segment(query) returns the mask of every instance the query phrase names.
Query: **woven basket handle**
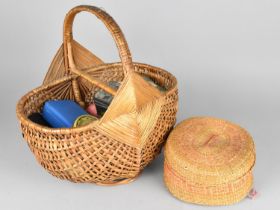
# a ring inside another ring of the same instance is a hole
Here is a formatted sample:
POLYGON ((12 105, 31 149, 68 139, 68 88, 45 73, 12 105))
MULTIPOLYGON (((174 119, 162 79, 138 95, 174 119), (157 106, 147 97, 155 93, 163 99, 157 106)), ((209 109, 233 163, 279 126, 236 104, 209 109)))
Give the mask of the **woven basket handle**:
POLYGON ((73 57, 72 46, 72 42, 73 38, 72 29, 74 19, 77 14, 85 11, 93 14, 102 21, 110 32, 115 42, 118 49, 120 58, 123 66, 124 74, 126 75, 133 71, 133 65, 130 51, 128 45, 122 32, 118 25, 111 16, 101 9, 97 7, 85 5, 81 5, 73 8, 67 14, 64 21, 64 49, 65 55, 64 57, 65 61, 65 65, 68 71, 72 72, 88 80, 97 86, 114 95, 115 95, 116 91, 101 81, 93 78, 85 72, 81 71, 76 67, 75 62, 73 57))

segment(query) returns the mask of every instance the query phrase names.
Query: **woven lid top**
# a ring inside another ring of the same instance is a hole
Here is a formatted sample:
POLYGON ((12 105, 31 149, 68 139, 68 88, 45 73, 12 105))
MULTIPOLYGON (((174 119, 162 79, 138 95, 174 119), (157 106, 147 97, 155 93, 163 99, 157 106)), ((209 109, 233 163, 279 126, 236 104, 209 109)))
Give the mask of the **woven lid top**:
POLYGON ((220 119, 205 117, 199 117, 186 120, 182 122, 173 130, 168 138, 165 150, 165 161, 178 173, 197 183, 215 184, 228 182, 228 181, 237 179, 247 173, 253 167, 255 160, 255 153, 254 144, 252 138, 248 132, 239 126, 220 119))

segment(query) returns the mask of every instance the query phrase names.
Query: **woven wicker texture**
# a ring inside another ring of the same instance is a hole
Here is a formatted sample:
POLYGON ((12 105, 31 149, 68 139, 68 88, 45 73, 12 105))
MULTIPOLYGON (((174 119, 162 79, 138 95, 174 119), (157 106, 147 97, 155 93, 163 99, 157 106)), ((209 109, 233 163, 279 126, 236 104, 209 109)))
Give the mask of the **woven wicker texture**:
POLYGON ((79 6, 74 8, 67 14, 64 24, 64 43, 57 53, 49 69, 42 86, 31 91, 21 98, 17 105, 17 114, 24 137, 39 163, 54 176, 76 182, 87 182, 101 184, 113 184, 126 183, 136 178, 143 168, 152 161, 159 152, 168 134, 175 123, 176 118, 178 95, 176 78, 166 71, 146 64, 133 63, 126 41, 118 25, 107 13, 100 9, 92 6, 79 6), (82 106, 87 105, 92 101, 94 93, 101 88, 114 95, 114 99, 103 117, 99 120, 82 127, 54 129, 41 126, 32 122, 27 118, 29 114, 41 111, 44 102, 51 99, 69 99, 77 101, 82 106), (111 33, 118 47, 121 63, 104 64, 101 60, 73 40, 72 33, 72 25, 76 14, 83 11, 87 11, 97 16, 106 26, 111 33), (140 75, 145 75, 150 77, 157 83, 165 87, 167 91, 163 93, 146 82, 140 75), (121 81, 121 87, 116 91, 106 84, 110 81, 121 81))
MULTIPOLYGON (((103 64, 103 61, 91 52, 89 51, 81 45, 76 41, 72 39, 72 46, 73 56, 75 59, 75 63, 77 67, 78 68, 83 71, 84 69, 91 68, 98 65, 103 64)), ((63 44, 58 50, 53 60, 45 77, 43 84, 47 84, 52 82, 63 77, 68 73, 64 64, 64 49, 63 44)))
POLYGON ((205 117, 199 117, 186 120, 182 122, 173 130, 168 138, 165 149, 164 174, 164 179, 167 187, 174 196, 180 199, 188 202, 206 205, 225 205, 234 203, 239 201, 246 196, 252 187, 253 182, 252 169, 255 162, 255 152, 253 140, 249 134, 242 128, 237 125, 231 123, 220 119, 205 117))

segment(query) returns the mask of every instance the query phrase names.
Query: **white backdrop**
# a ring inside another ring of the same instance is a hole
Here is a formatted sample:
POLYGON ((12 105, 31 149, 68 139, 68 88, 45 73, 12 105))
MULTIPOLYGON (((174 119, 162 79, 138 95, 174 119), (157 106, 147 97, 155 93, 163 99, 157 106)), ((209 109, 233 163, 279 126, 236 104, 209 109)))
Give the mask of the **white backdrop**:
MULTIPOLYGON (((280 106, 280 2, 276 0, 201 0, 175 1, 152 0, 131 1, 125 0, 65 1, 0 0, 0 63, 1 69, 0 86, 1 105, 0 138, 0 209, 124 209, 201 209, 205 207, 184 203, 171 196, 164 186, 162 175, 163 156, 159 157, 146 169, 138 180, 130 184, 116 187, 103 187, 87 184, 75 184, 52 177, 38 165, 21 135, 15 113, 16 101, 28 91, 39 86, 56 51, 62 42, 62 27, 64 16, 69 9, 80 4, 90 4, 102 7, 115 18, 123 30, 135 61, 151 64, 168 70, 178 78, 179 88, 179 103, 178 122, 191 116, 208 115, 227 119, 247 128, 254 138, 257 152, 257 163, 254 171, 256 187, 260 195, 254 200, 247 199, 226 209, 279 209, 280 181, 280 156, 279 152, 280 106)), ((81 14, 76 18, 73 36, 105 61, 119 61, 118 53, 111 37, 102 24, 94 17, 88 14, 81 14)))

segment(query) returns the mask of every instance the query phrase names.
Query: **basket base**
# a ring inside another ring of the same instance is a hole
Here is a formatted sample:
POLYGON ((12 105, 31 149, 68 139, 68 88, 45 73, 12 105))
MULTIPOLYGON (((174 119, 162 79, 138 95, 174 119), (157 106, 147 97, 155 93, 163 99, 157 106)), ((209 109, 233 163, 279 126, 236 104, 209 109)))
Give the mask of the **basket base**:
POLYGON ((128 184, 136 180, 140 175, 139 173, 138 175, 132 178, 127 178, 119 180, 108 182, 103 182, 95 183, 96 185, 103 186, 116 186, 124 184, 128 184))

